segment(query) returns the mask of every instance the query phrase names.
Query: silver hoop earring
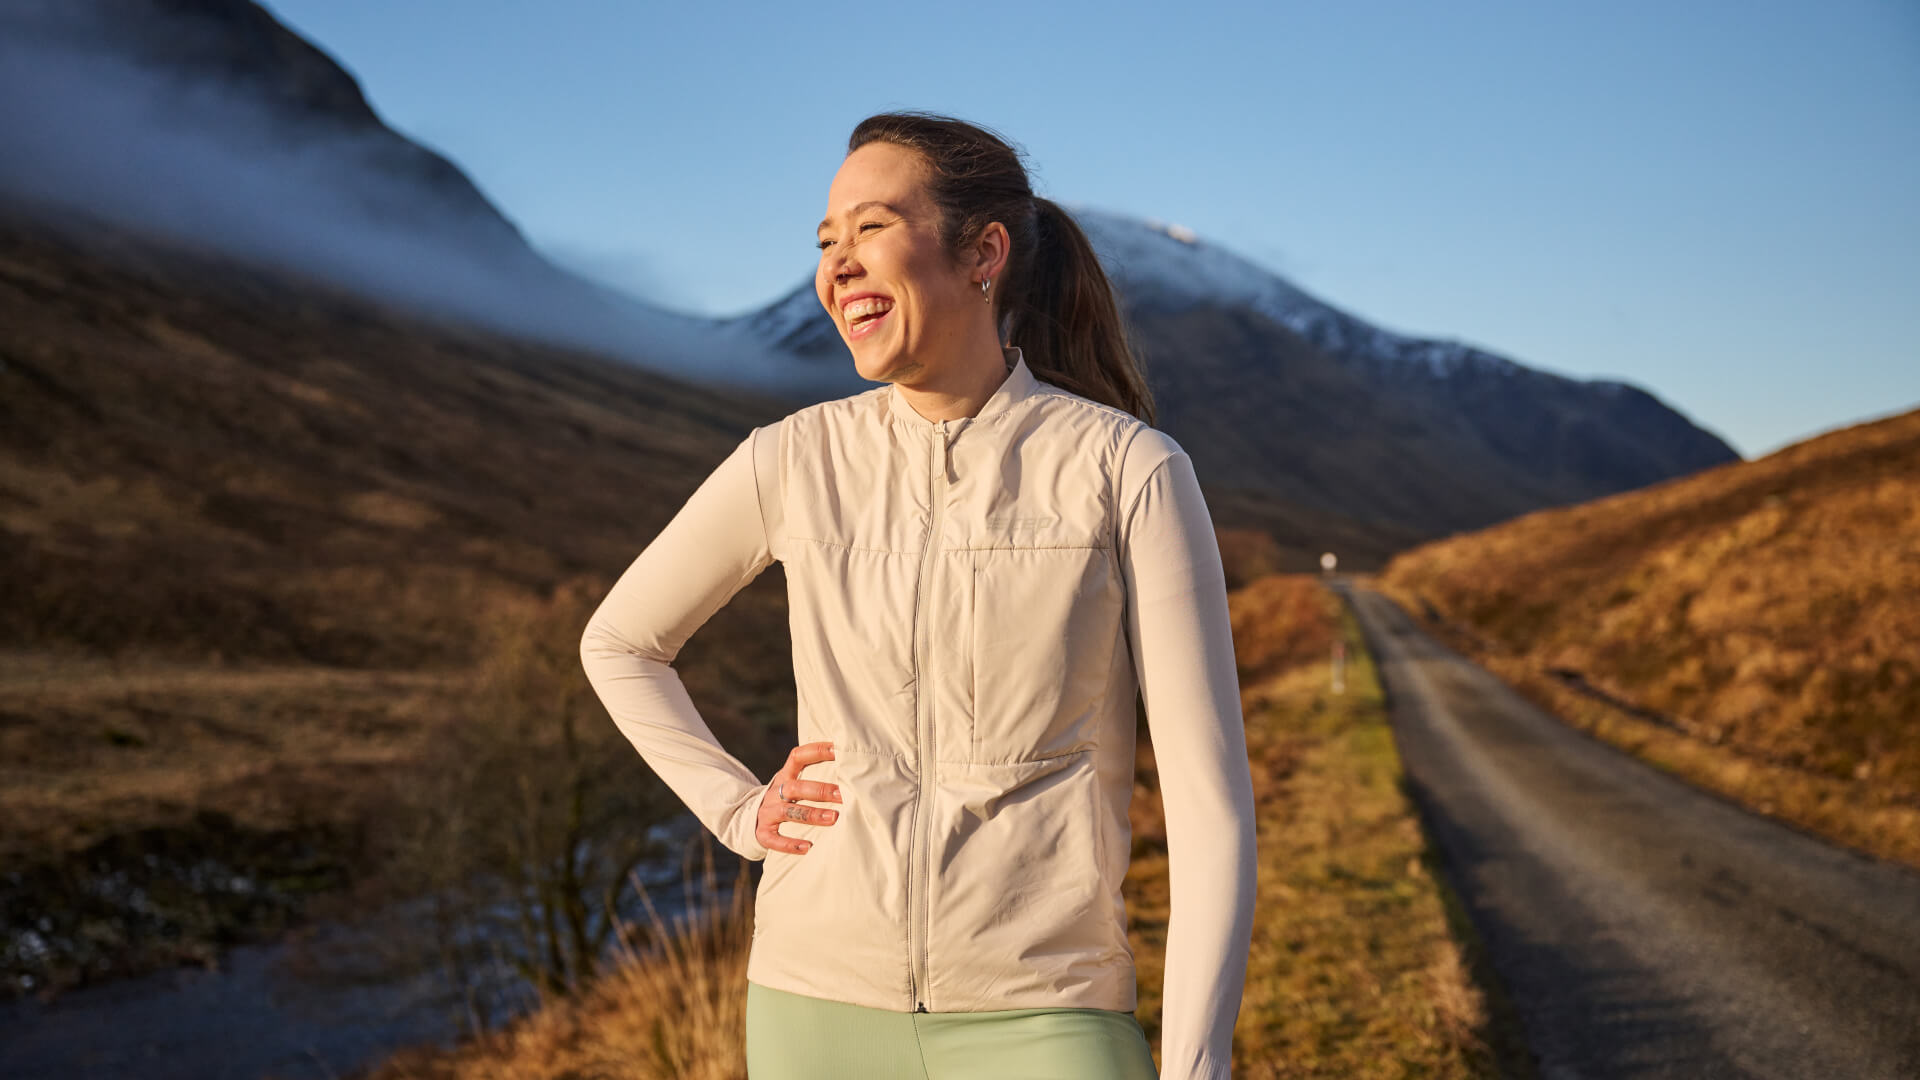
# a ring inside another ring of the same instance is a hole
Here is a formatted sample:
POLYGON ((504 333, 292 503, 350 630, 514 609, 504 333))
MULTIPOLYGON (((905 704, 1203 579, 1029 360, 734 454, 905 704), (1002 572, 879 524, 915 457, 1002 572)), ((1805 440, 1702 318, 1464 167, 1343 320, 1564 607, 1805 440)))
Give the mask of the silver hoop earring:
POLYGON ((984 278, 981 283, 983 297, 983 301, 990 301, 989 289, 991 278, 984 278))

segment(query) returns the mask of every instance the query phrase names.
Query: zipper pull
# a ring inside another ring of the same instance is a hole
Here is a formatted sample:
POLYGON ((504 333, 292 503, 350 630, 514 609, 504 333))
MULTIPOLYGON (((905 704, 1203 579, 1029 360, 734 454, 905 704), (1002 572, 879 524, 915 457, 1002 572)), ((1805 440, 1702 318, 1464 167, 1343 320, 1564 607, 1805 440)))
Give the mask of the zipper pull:
POLYGON ((923 1001, 917 1004, 915 1012, 922 1013, 927 1013, 928 1011, 923 1001))
POLYGON ((941 439, 942 465, 943 475, 948 482, 954 482, 957 478, 951 469, 949 436, 946 427, 946 421, 943 419, 938 421, 937 428, 941 439))

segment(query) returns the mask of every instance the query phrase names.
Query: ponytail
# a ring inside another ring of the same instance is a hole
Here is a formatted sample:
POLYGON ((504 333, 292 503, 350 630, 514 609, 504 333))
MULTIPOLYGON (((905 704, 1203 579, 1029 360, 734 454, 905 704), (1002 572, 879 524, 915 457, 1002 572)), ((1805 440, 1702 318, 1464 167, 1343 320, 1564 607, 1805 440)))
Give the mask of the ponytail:
POLYGON ((1036 376, 1091 399, 1119 408, 1151 425, 1156 420, 1156 409, 1109 279, 1084 231, 1066 210, 1050 199, 1034 196, 1035 224, 1032 256, 1011 282, 1004 317, 1007 342, 1020 346, 1036 376))
POLYGON ((1080 225, 1059 204, 1033 194, 1020 151, 996 133, 965 121, 925 111, 875 114, 857 124, 849 140, 848 153, 871 141, 887 141, 919 151, 930 165, 929 197, 941 213, 941 243, 950 256, 967 248, 988 224, 999 220, 1008 231, 1011 251, 996 294, 996 321, 1004 344, 1018 346, 1035 377, 1155 424, 1158 411, 1110 281, 1080 225))

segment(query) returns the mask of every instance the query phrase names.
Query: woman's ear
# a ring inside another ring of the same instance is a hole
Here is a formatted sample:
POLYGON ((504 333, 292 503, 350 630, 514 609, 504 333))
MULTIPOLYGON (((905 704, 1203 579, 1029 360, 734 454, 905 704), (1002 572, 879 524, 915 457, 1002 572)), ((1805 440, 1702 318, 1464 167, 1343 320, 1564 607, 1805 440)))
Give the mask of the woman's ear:
POLYGON ((975 247, 975 274, 989 278, 999 278, 1006 266, 1010 249, 1010 237, 1004 225, 998 221, 991 221, 983 228, 975 247))

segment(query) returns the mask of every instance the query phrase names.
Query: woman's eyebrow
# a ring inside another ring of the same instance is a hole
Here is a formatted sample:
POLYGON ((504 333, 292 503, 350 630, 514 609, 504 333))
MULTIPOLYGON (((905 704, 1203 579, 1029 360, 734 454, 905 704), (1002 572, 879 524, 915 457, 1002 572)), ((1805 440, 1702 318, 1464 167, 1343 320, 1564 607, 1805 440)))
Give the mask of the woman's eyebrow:
MULTIPOLYGON (((868 207, 877 206, 887 209, 897 215, 905 217, 904 213, 891 204, 882 200, 874 199, 865 201, 852 207, 847 213, 850 215, 855 214, 868 207)), ((821 229, 826 228, 831 219, 823 219, 816 228, 816 234, 821 229)))

